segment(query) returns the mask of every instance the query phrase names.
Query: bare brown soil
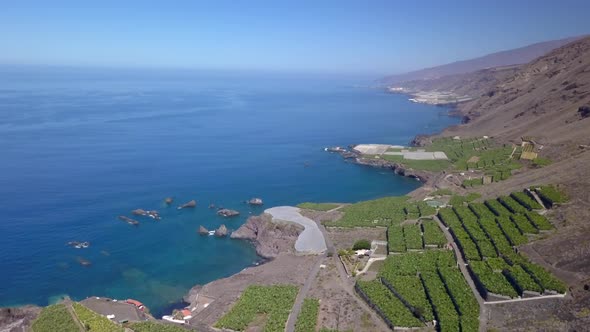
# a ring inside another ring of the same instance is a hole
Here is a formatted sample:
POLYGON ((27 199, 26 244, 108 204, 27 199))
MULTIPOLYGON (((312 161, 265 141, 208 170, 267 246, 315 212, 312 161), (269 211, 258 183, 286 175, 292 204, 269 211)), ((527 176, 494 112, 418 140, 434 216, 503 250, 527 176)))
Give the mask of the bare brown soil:
POLYGON ((309 297, 320 299, 320 309, 318 323, 318 327, 324 327, 341 331, 388 331, 382 328, 383 324, 376 324, 372 316, 359 306, 358 302, 346 291, 345 286, 339 278, 335 260, 326 258, 325 263, 326 267, 320 271, 310 291, 309 297))
POLYGON ((22 306, 24 307, 12 308, 0 308, 0 331, 13 332, 27 331, 32 324, 33 320, 38 316, 41 311, 41 308, 37 306, 22 306))
POLYGON ((329 236, 332 240, 334 245, 337 250, 344 249, 351 249, 356 241, 364 239, 371 241, 373 240, 386 241, 386 228, 341 228, 327 227, 327 229, 329 236))

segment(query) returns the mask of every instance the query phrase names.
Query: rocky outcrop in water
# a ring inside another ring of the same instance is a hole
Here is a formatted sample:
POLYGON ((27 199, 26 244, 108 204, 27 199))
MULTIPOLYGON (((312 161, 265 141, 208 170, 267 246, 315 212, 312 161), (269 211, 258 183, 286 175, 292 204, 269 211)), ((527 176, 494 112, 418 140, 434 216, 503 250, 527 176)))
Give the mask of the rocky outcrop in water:
POLYGON ((201 235, 208 235, 209 231, 205 227, 201 225, 198 230, 198 233, 201 235))
POLYGON ((130 212, 134 215, 141 216, 147 216, 151 218, 156 220, 160 220, 162 218, 161 217, 158 211, 154 210, 149 210, 137 209, 130 212))
POLYGON ((228 230, 226 226, 222 224, 219 228, 215 230, 214 235, 218 237, 223 237, 227 236, 228 232, 228 230))
POLYGON ((164 199, 165 204, 169 205, 173 203, 173 199, 172 197, 168 197, 164 199))
POLYGON ((229 209, 221 209, 217 211, 217 214, 220 216, 227 217, 231 217, 238 216, 240 213, 238 211, 229 209))
POLYGON ((147 212, 145 210, 141 209, 136 209, 130 212, 134 215, 142 215, 142 216, 147 214, 147 212))
POLYGON ((248 202, 248 204, 256 206, 260 206, 264 204, 262 199, 260 198, 251 198, 248 202))
POLYGON ((117 218, 125 222, 126 222, 131 225, 138 226, 139 224, 140 223, 136 220, 129 218, 125 216, 120 216, 117 218))
POLYGON ((92 263, 88 260, 84 258, 80 257, 78 257, 77 260, 78 263, 83 266, 88 267, 92 265, 92 263))
POLYGON ((294 252, 294 244, 299 234, 303 231, 303 227, 292 223, 285 223, 273 222, 271 216, 267 214, 249 217, 247 222, 231 234, 231 239, 241 239, 250 241, 255 245, 257 254, 262 257, 267 258, 274 258, 281 252, 294 252))
POLYGON ((196 207, 197 203, 195 200, 192 200, 188 202, 179 206, 178 208, 179 210, 181 209, 188 208, 192 208, 196 207))

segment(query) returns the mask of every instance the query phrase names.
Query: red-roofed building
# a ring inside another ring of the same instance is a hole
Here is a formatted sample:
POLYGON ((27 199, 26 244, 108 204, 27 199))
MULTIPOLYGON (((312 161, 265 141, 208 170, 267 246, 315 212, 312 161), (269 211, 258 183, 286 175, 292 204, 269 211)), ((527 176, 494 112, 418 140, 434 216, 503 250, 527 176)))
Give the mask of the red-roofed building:
POLYGON ((138 309, 143 310, 144 310, 144 304, 136 300, 131 299, 127 299, 125 302, 129 304, 135 305, 138 309))
POLYGON ((186 309, 182 309, 184 310, 181 310, 182 316, 183 314, 183 319, 188 319, 192 318, 192 314, 190 310, 186 309))

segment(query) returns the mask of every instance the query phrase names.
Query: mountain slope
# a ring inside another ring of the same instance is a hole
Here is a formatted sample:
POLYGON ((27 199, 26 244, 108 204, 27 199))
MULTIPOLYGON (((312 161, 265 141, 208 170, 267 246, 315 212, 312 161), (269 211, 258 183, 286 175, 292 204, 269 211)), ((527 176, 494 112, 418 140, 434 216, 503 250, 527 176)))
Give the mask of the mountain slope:
POLYGON ((524 66, 514 74, 497 83, 479 98, 473 101, 460 105, 460 110, 474 121, 462 127, 461 131, 473 133, 487 133, 507 139, 514 140, 522 136, 534 136, 549 146, 567 144, 585 144, 590 127, 590 119, 582 117, 578 111, 581 107, 590 106, 590 36, 559 48, 524 66))
POLYGON ((556 40, 548 41, 534 44, 519 48, 490 54, 473 59, 459 61, 443 65, 419 70, 401 74, 387 76, 379 81, 384 84, 391 84, 416 80, 434 79, 445 76, 466 73, 488 68, 505 66, 528 63, 530 61, 541 56, 554 49, 581 38, 580 36, 556 40))
POLYGON ((590 315, 585 313, 590 306, 590 216, 590 106, 590 38, 584 38, 559 48, 523 66, 519 70, 489 87, 488 92, 476 99, 459 105, 459 110, 471 119, 469 123, 449 128, 441 136, 494 136, 498 141, 519 143, 522 136, 531 136, 543 147, 539 152, 540 156, 552 158, 552 164, 541 168, 528 168, 517 171, 507 180, 479 187, 475 190, 487 198, 508 194, 513 191, 540 184, 556 184, 570 196, 569 202, 550 212, 550 218, 557 229, 542 238, 519 248, 526 256, 549 269, 569 284, 568 298, 551 302, 537 302, 529 307, 513 305, 493 307, 491 317, 501 317, 488 321, 488 327, 503 331, 510 329, 510 317, 519 317, 521 325, 535 330, 565 330, 586 330, 590 323, 590 315), (529 318, 533 313, 541 313, 534 318, 529 318))
POLYGON ((515 74, 521 69, 521 64, 512 66, 491 68, 468 73, 444 76, 436 79, 407 81, 396 84, 390 87, 407 94, 417 94, 425 92, 431 92, 450 93, 459 96, 468 96, 472 98, 476 98, 487 92, 496 85, 515 74))

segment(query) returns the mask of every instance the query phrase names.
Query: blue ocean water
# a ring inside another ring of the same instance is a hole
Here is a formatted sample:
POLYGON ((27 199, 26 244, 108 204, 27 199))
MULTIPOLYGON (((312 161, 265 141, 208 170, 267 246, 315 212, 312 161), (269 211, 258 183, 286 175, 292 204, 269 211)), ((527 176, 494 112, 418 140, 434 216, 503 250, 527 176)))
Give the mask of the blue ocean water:
POLYGON ((390 172, 346 163, 339 156, 322 151, 324 147, 364 142, 407 144, 415 134, 435 132, 458 121, 447 116, 445 109, 408 102, 406 97, 364 87, 361 79, 310 77, 274 74, 98 70, 55 68, 0 68, 0 142, 2 149, 0 167, 0 306, 33 303, 44 305, 64 293, 78 300, 92 295, 139 299, 157 313, 178 300, 194 285, 236 273, 258 260, 251 245, 243 241, 197 236, 199 224, 211 229, 223 223, 230 229, 237 229, 249 215, 261 213, 264 208, 251 208, 243 202, 252 197, 263 197, 266 207, 312 201, 349 202, 406 193, 420 186, 418 181, 394 175, 390 172), (136 217, 142 225, 134 227, 116 219, 136 208, 160 210, 162 221, 136 217), (224 220, 207 207, 211 203, 242 211, 239 218, 224 220), (75 249, 64 245, 69 241, 91 241, 90 249, 75 249), (199 201, 196 209, 176 210, 175 205, 193 199, 199 201), (173 207, 165 207, 163 199, 169 196, 176 198, 173 207), (77 262, 82 257, 93 264, 85 268, 77 262))

